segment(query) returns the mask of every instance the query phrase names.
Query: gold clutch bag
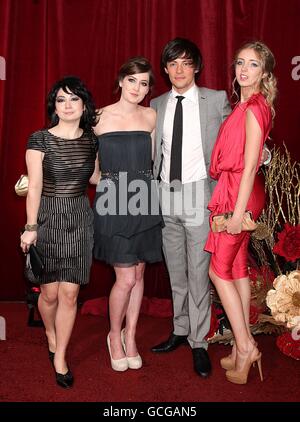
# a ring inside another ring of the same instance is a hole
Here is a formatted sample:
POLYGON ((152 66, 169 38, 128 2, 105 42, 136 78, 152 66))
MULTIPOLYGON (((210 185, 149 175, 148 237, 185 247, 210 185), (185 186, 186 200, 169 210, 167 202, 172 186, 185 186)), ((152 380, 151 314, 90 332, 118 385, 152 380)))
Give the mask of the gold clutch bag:
POLYGON ((15 185, 15 191, 18 196, 26 196, 28 192, 28 176, 26 175, 21 175, 21 176, 15 185))
MULTIPOLYGON (((220 215, 215 215, 212 220, 212 223, 211 228, 213 232, 221 232, 226 231, 228 221, 230 220, 233 214, 233 212, 227 212, 229 213, 218 214, 220 215)), ((252 231, 256 230, 257 226, 257 225, 253 219, 251 211, 245 211, 242 222, 242 231, 252 231)))

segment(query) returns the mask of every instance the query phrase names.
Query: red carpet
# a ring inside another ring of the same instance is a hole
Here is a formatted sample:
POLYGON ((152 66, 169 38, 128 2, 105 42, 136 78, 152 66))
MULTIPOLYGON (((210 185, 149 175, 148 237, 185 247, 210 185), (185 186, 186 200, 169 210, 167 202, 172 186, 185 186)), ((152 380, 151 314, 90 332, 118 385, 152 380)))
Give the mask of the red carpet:
POLYGON ((110 368, 108 353, 106 347, 106 337, 108 330, 108 319, 103 317, 78 314, 70 346, 68 359, 75 378, 74 388, 66 391, 56 386, 54 379, 54 374, 48 359, 45 337, 42 328, 27 327, 27 306, 22 303, 0 303, 0 316, 5 317, 7 325, 7 339, 0 342, 0 402, 24 402, 143 402, 268 402, 298 402, 300 398, 299 362, 285 356, 275 346, 276 337, 261 335, 256 337, 263 355, 263 368, 265 380, 261 383, 256 368, 251 369, 247 385, 241 386, 231 384, 226 381, 224 373, 219 364, 219 358, 229 353, 229 347, 217 344, 210 345, 209 351, 213 366, 213 372, 210 378, 203 379, 195 374, 192 367, 192 356, 189 347, 183 346, 171 353, 157 355, 150 352, 150 347, 165 339, 171 331, 171 318, 158 318, 142 315, 139 322, 137 338, 140 352, 145 362, 141 370, 129 370, 124 373, 116 373, 110 368))

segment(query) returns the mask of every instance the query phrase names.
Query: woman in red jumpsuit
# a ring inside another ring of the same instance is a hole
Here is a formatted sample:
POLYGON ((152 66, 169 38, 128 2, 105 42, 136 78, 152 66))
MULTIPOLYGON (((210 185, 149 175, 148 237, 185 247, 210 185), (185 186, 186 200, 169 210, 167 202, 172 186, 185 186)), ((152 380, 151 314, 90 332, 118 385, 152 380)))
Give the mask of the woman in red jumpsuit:
POLYGON ((240 100, 231 114, 222 125, 212 154, 210 173, 218 182, 208 206, 211 212, 211 220, 215 215, 233 211, 233 215, 225 232, 217 233, 210 231, 205 249, 212 254, 209 272, 210 277, 216 288, 230 322, 235 339, 235 343, 231 355, 221 360, 221 366, 227 369, 226 376, 230 382, 245 384, 251 364, 257 361, 261 376, 261 355, 251 334, 249 326, 250 288, 247 265, 247 253, 250 236, 249 232, 242 231, 242 218, 246 210, 252 211, 254 219, 258 218, 264 206, 264 190, 256 175, 263 146, 271 129, 274 114, 273 103, 276 93, 276 80, 272 72, 275 64, 274 56, 267 46, 260 42, 246 43, 239 49, 234 60, 236 81, 240 88, 240 100))

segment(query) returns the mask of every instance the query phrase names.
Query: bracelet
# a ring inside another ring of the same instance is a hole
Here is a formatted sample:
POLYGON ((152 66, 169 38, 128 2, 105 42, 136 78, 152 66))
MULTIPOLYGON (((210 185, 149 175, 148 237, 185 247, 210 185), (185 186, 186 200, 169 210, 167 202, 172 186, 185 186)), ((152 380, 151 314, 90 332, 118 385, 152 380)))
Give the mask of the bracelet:
POLYGON ((38 227, 38 224, 26 224, 24 228, 26 232, 27 231, 37 231, 38 227))

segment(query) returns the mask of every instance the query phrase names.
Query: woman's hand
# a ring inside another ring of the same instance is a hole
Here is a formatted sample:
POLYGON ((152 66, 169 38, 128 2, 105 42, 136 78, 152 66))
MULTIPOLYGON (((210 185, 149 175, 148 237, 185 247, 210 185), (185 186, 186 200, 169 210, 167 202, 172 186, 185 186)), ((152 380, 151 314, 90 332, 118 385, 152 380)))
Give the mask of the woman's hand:
POLYGON ((31 244, 36 244, 37 236, 37 232, 35 231, 24 231, 24 232, 20 237, 20 246, 23 252, 26 253, 27 253, 31 244))
POLYGON ((242 219, 232 216, 232 218, 227 222, 226 229, 227 233, 232 235, 241 233, 242 229, 242 219))

